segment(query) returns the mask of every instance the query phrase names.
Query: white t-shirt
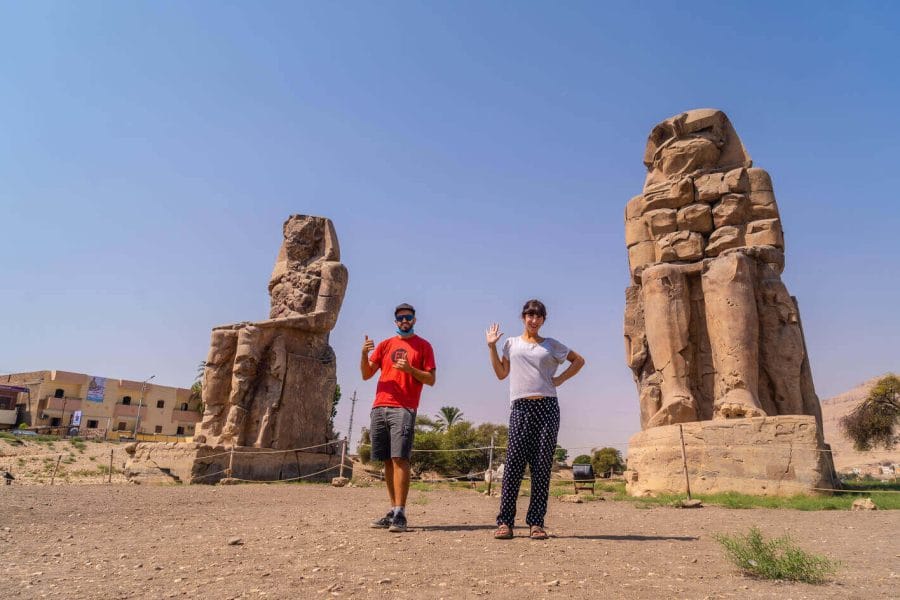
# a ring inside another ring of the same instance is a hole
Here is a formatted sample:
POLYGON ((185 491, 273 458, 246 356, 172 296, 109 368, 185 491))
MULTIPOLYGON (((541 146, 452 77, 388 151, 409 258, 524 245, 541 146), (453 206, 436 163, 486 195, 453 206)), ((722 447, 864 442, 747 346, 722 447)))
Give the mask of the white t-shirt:
POLYGON ((546 338, 539 344, 524 341, 521 337, 510 337, 505 340, 502 350, 502 355, 510 360, 510 401, 530 396, 553 397, 557 395, 552 379, 560 365, 565 361, 569 351, 568 347, 553 338, 546 338))

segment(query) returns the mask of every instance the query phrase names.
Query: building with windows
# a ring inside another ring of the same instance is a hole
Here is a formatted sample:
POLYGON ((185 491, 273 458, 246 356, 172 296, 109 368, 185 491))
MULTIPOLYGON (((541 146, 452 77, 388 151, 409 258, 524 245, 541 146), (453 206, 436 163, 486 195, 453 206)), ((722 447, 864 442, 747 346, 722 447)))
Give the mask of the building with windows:
POLYGON ((192 398, 190 389, 160 385, 150 382, 142 382, 55 370, 47 370, 5 375, 0 375, 0 395, 8 396, 3 406, 10 404, 18 413, 18 422, 24 422, 34 427, 77 427, 80 432, 102 433, 109 437, 115 432, 187 436, 193 435, 195 426, 200 420, 200 398, 192 398))

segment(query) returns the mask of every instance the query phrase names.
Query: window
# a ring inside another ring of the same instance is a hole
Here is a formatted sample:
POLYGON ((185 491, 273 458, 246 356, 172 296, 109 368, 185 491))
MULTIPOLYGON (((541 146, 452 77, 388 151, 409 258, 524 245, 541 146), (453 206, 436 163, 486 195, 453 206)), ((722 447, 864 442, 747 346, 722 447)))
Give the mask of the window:
POLYGON ((162 432, 162 426, 160 425, 156 425, 155 428, 154 432, 157 434, 163 433, 162 432))
POLYGON ((164 400, 158 400, 157 403, 156 407, 159 409, 160 409, 164 408, 165 403, 164 400))
POLYGON ((61 418, 57 417, 53 417, 52 419, 51 417, 51 421, 50 425, 54 427, 57 427, 61 425, 61 418))
POLYGON ((57 388, 54 393, 54 398, 63 398, 65 394, 64 390, 60 388, 57 388))
POLYGON ((125 431, 127 426, 126 423, 127 422, 119 422, 117 427, 118 431, 125 431))
POLYGON ((130 405, 132 400, 130 396, 124 396, 122 399, 122 404, 125 405, 130 405))
POLYGON ((188 403, 182 403, 180 406, 180 410, 183 411, 187 411, 188 409, 188 403))
POLYGON ((99 424, 97 420, 88 420, 87 423, 87 428, 92 429, 98 428, 99 424))
POLYGON ((177 428, 176 435, 184 435, 185 433, 185 428, 182 426, 178 426, 177 428))

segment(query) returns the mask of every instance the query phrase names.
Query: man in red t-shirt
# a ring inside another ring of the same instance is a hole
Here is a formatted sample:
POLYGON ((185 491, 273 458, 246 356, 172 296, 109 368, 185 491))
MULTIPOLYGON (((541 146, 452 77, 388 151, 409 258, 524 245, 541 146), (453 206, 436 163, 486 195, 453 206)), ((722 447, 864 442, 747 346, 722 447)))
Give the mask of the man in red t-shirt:
POLYGON ((360 367, 363 380, 368 380, 381 368, 371 415, 370 433, 372 448, 372 459, 384 461, 385 481, 391 502, 391 509, 386 516, 374 521, 371 526, 397 532, 405 531, 407 527, 405 505, 410 483, 410 458, 415 430, 415 419, 423 384, 434 386, 436 368, 433 350, 428 342, 414 333, 416 320, 414 307, 405 303, 396 307, 394 313, 398 334, 381 342, 377 345, 365 335, 360 367))

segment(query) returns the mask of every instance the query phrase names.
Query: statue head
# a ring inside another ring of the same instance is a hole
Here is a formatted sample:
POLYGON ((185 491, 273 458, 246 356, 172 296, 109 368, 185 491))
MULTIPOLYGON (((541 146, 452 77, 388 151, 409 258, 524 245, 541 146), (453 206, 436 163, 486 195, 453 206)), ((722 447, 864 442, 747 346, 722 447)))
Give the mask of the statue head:
POLYGON ((678 179, 685 175, 696 173, 703 173, 751 166, 752 162, 726 115, 721 111, 714 109, 694 109, 669 118, 655 126, 649 135, 644 155, 644 163, 648 170, 646 186, 668 180, 678 179))

